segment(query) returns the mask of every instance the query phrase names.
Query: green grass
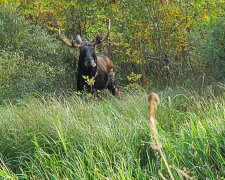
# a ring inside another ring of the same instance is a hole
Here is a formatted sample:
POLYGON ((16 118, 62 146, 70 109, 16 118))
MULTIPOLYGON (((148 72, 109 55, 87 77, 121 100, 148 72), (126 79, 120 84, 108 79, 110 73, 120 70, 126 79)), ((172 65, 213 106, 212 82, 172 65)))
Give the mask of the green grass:
MULTIPOLYGON (((151 134, 148 122, 148 108, 147 99, 148 95, 144 90, 123 93, 119 98, 110 97, 101 101, 82 99, 74 94, 66 98, 62 97, 42 98, 31 98, 25 104, 0 106, 0 179, 98 179, 159 179, 158 170, 162 172, 164 176, 168 178, 168 174, 158 153, 151 148, 151 134)), ((158 93, 162 101, 156 112, 157 125, 163 146, 163 150, 171 167, 175 179, 182 179, 179 170, 183 170, 196 179, 222 179, 225 175, 225 98, 216 96, 209 92, 200 95, 184 89, 174 90, 169 89, 158 93)))

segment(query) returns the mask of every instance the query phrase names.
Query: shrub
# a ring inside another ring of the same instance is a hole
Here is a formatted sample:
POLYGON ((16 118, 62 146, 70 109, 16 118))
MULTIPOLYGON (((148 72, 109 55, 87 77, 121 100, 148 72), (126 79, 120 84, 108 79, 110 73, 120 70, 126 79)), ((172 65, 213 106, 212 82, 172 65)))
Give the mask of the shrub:
POLYGON ((195 33, 193 37, 193 38, 195 46, 193 53, 201 60, 207 65, 207 69, 216 79, 221 81, 225 81, 225 55, 224 51, 225 43, 225 37, 224 28, 225 22, 224 18, 218 18, 215 20, 213 20, 207 23, 203 23, 198 26, 196 35, 195 33))
POLYGON ((47 32, 37 25, 32 25, 24 18, 20 16, 15 7, 8 7, 2 6, 0 9, 0 60, 0 75, 1 73, 0 82, 1 85, 0 92, 1 99, 16 98, 23 97, 26 93, 30 93, 35 91, 42 92, 48 92, 48 93, 59 90, 63 90, 64 91, 73 88, 76 63, 74 51, 70 51, 69 49, 64 47, 61 43, 57 41, 55 37, 51 37, 47 32))
POLYGON ((5 101, 7 99, 15 100, 24 97, 28 94, 32 92, 50 92, 56 90, 52 87, 57 87, 57 77, 63 74, 63 69, 58 69, 54 68, 44 63, 32 60, 31 58, 24 58, 23 53, 17 53, 2 51, 4 52, 0 52, 0 85, 1 83, 0 89, 0 93, 1 101, 5 101))

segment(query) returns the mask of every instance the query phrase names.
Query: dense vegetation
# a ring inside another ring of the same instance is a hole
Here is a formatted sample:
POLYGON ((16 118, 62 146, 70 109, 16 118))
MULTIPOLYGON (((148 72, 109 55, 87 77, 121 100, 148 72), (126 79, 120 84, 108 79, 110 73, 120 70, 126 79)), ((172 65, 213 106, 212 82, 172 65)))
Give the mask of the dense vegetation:
POLYGON ((9 100, 17 100, 21 98, 26 98, 30 93, 39 92, 47 94, 54 92, 67 92, 76 88, 75 78, 76 72, 78 52, 62 45, 56 38, 58 28, 61 28, 64 34, 68 36, 80 34, 83 38, 92 40, 98 32, 104 33, 106 30, 106 20, 111 19, 112 25, 112 29, 110 33, 110 39, 102 45, 98 46, 97 51, 109 56, 115 62, 119 83, 123 86, 130 83, 140 83, 145 86, 156 86, 160 87, 173 86, 184 82, 197 85, 203 80, 207 83, 216 82, 224 82, 225 77, 224 48, 224 3, 218 0, 178 1, 156 0, 146 0, 130 1, 122 0, 118 1, 112 0, 107 1, 103 0, 83 1, 84 0, 70 1, 66 0, 60 1, 55 1, 47 0, 43 1, 29 0, 4 0, 0 2, 0 75, 0 90, 1 102, 9 100))
MULTIPOLYGON (((39 179, 141 179, 158 179, 158 170, 162 172, 164 176, 169 177, 160 159, 160 155, 152 149, 150 131, 147 114, 147 93, 141 90, 133 92, 127 92, 119 98, 111 97, 101 101, 82 99, 74 94, 66 98, 62 97, 40 98, 32 98, 25 104, 19 106, 11 105, 0 108, 0 147, 1 151, 0 176, 14 179, 18 178, 39 179)), ((171 167, 176 179, 182 179, 180 169, 196 179, 222 179, 225 175, 225 108, 225 98, 217 98, 209 91, 201 94, 181 88, 177 90, 168 89, 160 93, 161 102, 156 113, 157 124, 163 145, 163 150, 171 167)))
POLYGON ((162 143, 164 152, 176 179, 182 179, 185 175, 199 179, 223 179, 225 175, 225 83, 225 24, 224 13, 225 3, 221 0, 76 0, 72 1, 68 0, 0 0, 0 179, 155 179, 159 179, 158 171, 162 172, 163 176, 168 177, 168 173, 157 151, 153 148, 147 114, 147 90, 157 90, 161 98, 161 102, 156 113, 157 125, 162 143), (105 33, 107 26, 106 19, 111 19, 112 27, 109 40, 97 47, 97 53, 102 53, 110 57, 115 64, 121 95, 117 97, 111 97, 106 91, 101 100, 97 100, 89 94, 75 94, 78 51, 64 46, 57 38, 57 32, 60 27, 63 34, 68 37, 80 34, 82 38, 92 40, 97 33, 105 33))

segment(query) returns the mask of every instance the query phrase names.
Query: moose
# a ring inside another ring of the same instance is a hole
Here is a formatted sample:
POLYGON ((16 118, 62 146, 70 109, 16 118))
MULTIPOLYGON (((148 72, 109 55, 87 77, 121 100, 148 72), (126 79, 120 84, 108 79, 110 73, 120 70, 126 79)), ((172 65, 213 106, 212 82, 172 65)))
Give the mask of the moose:
POLYGON ((107 56, 103 55, 99 55, 97 56, 95 52, 95 46, 101 43, 107 39, 108 39, 111 25, 109 19, 108 24, 108 31, 104 34, 106 35, 102 36, 98 34, 94 40, 90 42, 86 41, 82 41, 81 35, 77 35, 76 39, 71 38, 71 40, 69 40, 61 35, 61 32, 59 28, 58 38, 66 45, 72 48, 79 48, 80 52, 79 57, 77 75, 77 91, 81 91, 85 89, 89 92, 92 93, 96 91, 97 90, 102 90, 107 88, 114 95, 116 95, 116 79, 114 69, 114 65, 113 63, 107 56), (92 86, 88 85, 87 80, 87 78, 85 81, 85 76, 89 79, 93 78, 94 82, 92 86))

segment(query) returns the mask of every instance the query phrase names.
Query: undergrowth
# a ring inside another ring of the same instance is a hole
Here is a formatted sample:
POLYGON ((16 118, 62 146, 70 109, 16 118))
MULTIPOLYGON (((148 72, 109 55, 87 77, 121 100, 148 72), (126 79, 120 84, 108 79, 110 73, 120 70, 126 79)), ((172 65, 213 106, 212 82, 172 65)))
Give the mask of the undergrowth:
MULTIPOLYGON (((148 120, 148 105, 147 101, 148 93, 142 90, 137 91, 124 93, 119 97, 109 97, 99 100, 84 98, 74 95, 68 97, 30 98, 25 104, 0 106, 0 177, 4 179, 106 179, 159 179, 158 170, 165 176, 169 177, 157 151, 152 150, 150 130, 148 120)), ((158 93, 161 101, 156 113, 157 126, 161 139, 163 151, 170 165, 175 179, 183 179, 178 171, 182 170, 197 179, 222 179, 225 175, 225 98, 221 96, 215 97, 213 93, 207 92, 201 94, 185 89, 177 90, 168 89, 158 93)))

